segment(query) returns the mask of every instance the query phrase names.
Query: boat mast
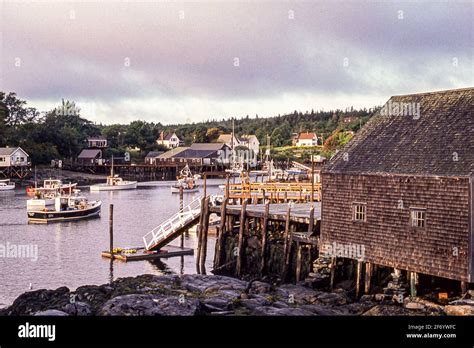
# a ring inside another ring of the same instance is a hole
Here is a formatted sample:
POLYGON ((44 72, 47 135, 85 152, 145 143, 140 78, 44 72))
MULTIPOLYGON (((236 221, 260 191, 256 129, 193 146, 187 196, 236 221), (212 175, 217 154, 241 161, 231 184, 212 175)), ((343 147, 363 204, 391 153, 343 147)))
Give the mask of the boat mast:
POLYGON ((114 156, 112 155, 111 170, 111 176, 113 179, 114 175, 114 156))

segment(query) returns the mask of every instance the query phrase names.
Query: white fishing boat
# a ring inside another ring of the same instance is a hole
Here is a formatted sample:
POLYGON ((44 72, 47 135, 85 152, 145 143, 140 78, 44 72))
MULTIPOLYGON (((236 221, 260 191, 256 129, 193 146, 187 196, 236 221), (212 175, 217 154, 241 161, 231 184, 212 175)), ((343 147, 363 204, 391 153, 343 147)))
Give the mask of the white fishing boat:
POLYGON ((102 202, 100 201, 90 201, 86 198, 78 195, 69 196, 59 196, 55 198, 54 209, 43 208, 43 209, 27 211, 28 221, 31 223, 39 223, 60 222, 92 218, 100 215, 102 202))
POLYGON ((0 180, 0 191, 4 191, 13 190, 15 189, 15 183, 10 181, 9 179, 4 179, 6 180, 0 180))
POLYGON ((56 198, 62 195, 71 195, 75 190, 77 183, 71 183, 63 184, 62 180, 52 179, 44 180, 42 187, 29 188, 26 193, 31 194, 35 197, 27 200, 27 210, 42 210, 47 208, 45 207, 54 206, 56 198))
POLYGON ((104 191, 111 191, 124 190, 137 189, 137 181, 132 181, 124 180, 120 177, 118 175, 114 175, 114 162, 112 156, 111 173, 107 178, 106 183, 98 184, 90 186, 90 190, 93 192, 104 191))
POLYGON ((195 183, 199 179, 199 175, 193 175, 188 165, 186 165, 181 171, 176 183, 171 186, 171 193, 179 193, 182 188, 183 193, 191 193, 199 191, 199 185, 195 183))
POLYGON ((117 175, 113 175, 115 176, 109 176, 107 177, 107 181, 106 183, 98 184, 90 186, 90 190, 93 191, 110 191, 123 190, 136 189, 137 187, 137 181, 130 181, 124 180, 117 175))

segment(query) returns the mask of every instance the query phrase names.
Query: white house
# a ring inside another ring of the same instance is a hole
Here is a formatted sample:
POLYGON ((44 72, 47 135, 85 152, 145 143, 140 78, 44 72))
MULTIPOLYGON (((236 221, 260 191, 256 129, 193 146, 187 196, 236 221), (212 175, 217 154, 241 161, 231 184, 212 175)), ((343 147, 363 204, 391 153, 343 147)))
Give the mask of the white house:
POLYGON ((165 135, 162 131, 159 138, 157 139, 157 143, 165 146, 168 148, 175 148, 179 146, 183 143, 173 131, 173 133, 169 133, 165 135))
POLYGON ((308 146, 316 146, 318 143, 318 139, 316 134, 312 132, 308 133, 300 133, 296 141, 296 145, 297 147, 308 146))
POLYGON ((101 136, 95 136, 87 139, 89 148, 106 148, 107 146, 107 140, 105 137, 101 136))
POLYGON ((0 167, 26 166, 29 164, 29 155, 20 147, 2 147, 0 150, 0 167))
POLYGON ((243 146, 244 146, 253 151, 255 155, 258 155, 259 153, 259 146, 260 144, 258 138, 254 135, 244 135, 240 137, 240 145, 243 146))

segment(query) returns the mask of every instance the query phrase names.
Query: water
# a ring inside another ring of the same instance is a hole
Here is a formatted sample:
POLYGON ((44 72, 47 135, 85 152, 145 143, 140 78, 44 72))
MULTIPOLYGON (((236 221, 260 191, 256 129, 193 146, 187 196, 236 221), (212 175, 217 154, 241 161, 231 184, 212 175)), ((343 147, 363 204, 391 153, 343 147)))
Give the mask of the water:
MULTIPOLYGON (((26 195, 24 189, 7 192, 0 192, 0 245, 21 245, 30 244, 37 245, 39 258, 35 261, 31 258, 0 258, 0 308, 10 304, 16 297, 30 288, 30 283, 33 290, 45 288, 51 289, 66 285, 72 290, 82 285, 107 283, 112 279, 149 273, 158 275, 167 273, 188 274, 196 273, 195 256, 177 257, 152 261, 137 261, 125 263, 120 261, 111 261, 100 256, 101 251, 109 249, 108 208, 110 203, 114 203, 114 247, 142 247, 144 234, 178 211, 179 207, 179 195, 170 193, 169 184, 165 186, 140 187, 136 190, 124 191, 91 193, 88 188, 81 188, 83 194, 93 200, 99 199, 103 202, 101 217, 96 219, 44 225, 28 224, 26 210, 26 195)), ((215 237, 209 234, 206 270, 211 270, 214 255, 215 237)), ((197 244, 196 235, 191 232, 185 238, 184 247, 194 248, 197 244)), ((189 202, 203 192, 184 195, 184 203, 189 202)), ((207 187, 208 194, 221 193, 217 185, 207 187)), ((180 246, 179 237, 170 244, 180 246)))

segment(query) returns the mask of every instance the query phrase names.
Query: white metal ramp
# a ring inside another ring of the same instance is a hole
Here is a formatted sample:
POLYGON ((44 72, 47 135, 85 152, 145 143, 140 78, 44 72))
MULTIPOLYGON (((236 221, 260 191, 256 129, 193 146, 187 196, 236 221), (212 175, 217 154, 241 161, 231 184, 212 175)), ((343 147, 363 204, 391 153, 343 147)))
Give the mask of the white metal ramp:
POLYGON ((185 207, 184 207, 182 212, 178 212, 148 233, 143 237, 144 245, 147 250, 151 250, 158 249, 165 245, 174 239, 195 223, 196 223, 199 218, 201 210, 201 205, 202 197, 198 197, 185 207))

